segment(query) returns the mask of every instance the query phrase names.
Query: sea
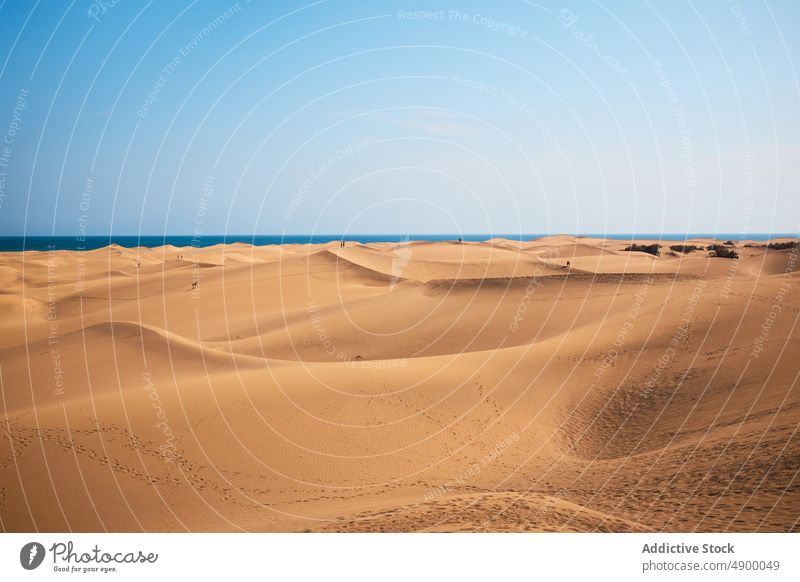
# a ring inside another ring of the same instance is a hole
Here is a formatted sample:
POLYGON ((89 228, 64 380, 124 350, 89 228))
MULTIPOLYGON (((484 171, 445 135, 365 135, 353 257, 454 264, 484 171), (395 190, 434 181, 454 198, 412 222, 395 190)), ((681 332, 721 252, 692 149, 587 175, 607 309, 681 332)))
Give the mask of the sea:
MULTIPOLYGON (((494 238, 503 238, 511 240, 526 241, 553 235, 532 233, 516 234, 503 233, 489 234, 331 234, 279 235, 205 235, 198 237, 191 235, 121 235, 76 237, 72 236, 0 236, 0 252, 63 250, 77 251, 98 249, 113 244, 128 248, 143 247, 151 248, 167 245, 179 247, 205 247, 226 243, 245 243, 257 246, 284 244, 317 244, 343 240, 363 243, 415 241, 434 241, 459 240, 478 242, 494 238)), ((598 237, 623 241, 641 239, 672 241, 681 241, 693 238, 706 238, 765 241, 775 238, 798 237, 797 233, 639 233, 632 234, 608 233, 587 233, 573 236, 598 237)))

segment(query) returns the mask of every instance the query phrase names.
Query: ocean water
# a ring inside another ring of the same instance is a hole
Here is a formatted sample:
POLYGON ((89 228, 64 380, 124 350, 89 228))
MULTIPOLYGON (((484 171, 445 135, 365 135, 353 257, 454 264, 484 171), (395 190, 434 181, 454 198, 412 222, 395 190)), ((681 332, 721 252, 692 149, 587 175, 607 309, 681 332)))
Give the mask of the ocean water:
MULTIPOLYGON (((525 241, 541 238, 550 234, 518 234, 499 233, 495 234, 345 234, 280 235, 206 235, 196 238, 190 235, 129 235, 89 236, 79 239, 74 236, 0 236, 0 252, 31 250, 45 251, 50 250, 91 250, 114 244, 124 247, 156 247, 166 245, 181 247, 205 247, 223 243, 241 242, 258 246, 281 244, 316 244, 342 240, 364 243, 377 242, 398 242, 406 240, 440 241, 447 240, 484 241, 494 237, 525 241)), ((797 233, 688 233, 664 233, 608 234, 588 233, 577 236, 598 237, 618 240, 649 239, 669 241, 681 241, 691 238, 707 238, 766 241, 772 238, 797 237, 797 233)))

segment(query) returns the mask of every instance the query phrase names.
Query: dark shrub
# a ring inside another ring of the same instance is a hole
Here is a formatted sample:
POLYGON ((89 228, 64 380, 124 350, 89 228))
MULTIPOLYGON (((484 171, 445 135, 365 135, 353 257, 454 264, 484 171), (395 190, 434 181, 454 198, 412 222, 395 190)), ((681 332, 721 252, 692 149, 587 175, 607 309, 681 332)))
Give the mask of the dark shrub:
POLYGON ((632 244, 622 250, 629 251, 633 251, 649 253, 649 254, 657 256, 659 255, 659 251, 660 245, 653 243, 655 244, 646 245, 632 244))
POLYGON ((784 242, 770 243, 766 246, 772 250, 784 250, 789 249, 797 245, 800 245, 800 241, 795 241, 791 242, 784 242))
POLYGON ((716 245, 710 245, 706 248, 709 252, 709 257, 717 257, 724 258, 737 259, 738 255, 734 250, 726 246, 722 245, 714 244, 716 245))
POLYGON ((680 252, 686 254, 695 251, 699 250, 703 250, 702 246, 691 245, 687 245, 673 245, 669 247, 673 251, 680 252))

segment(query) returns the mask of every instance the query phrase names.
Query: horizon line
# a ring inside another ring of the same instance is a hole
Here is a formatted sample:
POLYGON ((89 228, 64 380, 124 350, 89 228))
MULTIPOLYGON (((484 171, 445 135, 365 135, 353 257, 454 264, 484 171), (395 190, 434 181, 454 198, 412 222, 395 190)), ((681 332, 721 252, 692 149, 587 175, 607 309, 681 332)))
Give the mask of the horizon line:
POLYGON ((675 235, 687 236, 732 235, 744 237, 752 235, 776 235, 796 237, 800 237, 800 232, 762 231, 737 232, 733 231, 699 232, 663 231, 661 232, 589 232, 581 233, 559 232, 548 233, 544 232, 496 232, 492 233, 476 232, 419 232, 415 233, 391 232, 370 233, 366 232, 342 233, 325 232, 313 233, 267 233, 263 234, 227 233, 208 233, 200 235, 188 233, 132 234, 126 233, 79 235, 71 234, 22 234, 0 235, 0 239, 17 238, 49 238, 53 237, 83 239, 89 238, 134 237, 140 238, 151 237, 185 237, 192 238, 196 237, 200 240, 213 237, 297 237, 334 236, 338 237, 357 236, 420 236, 424 235, 445 236, 498 236, 507 235, 524 236, 528 235, 545 236, 575 236, 579 237, 610 236, 675 235))

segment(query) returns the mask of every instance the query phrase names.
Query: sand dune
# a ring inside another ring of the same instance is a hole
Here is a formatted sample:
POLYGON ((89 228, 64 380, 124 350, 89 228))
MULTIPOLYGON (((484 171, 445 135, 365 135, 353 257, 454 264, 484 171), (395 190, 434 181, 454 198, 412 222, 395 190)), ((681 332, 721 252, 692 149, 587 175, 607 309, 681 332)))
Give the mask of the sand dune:
POLYGON ((453 279, 499 277, 520 277, 531 276, 539 269, 553 269, 536 256, 494 244, 483 245, 472 243, 404 243, 384 249, 376 250, 358 245, 330 251, 342 260, 399 279, 408 279, 424 282, 432 279, 449 278, 453 279))
POLYGON ((800 302, 796 250, 773 251, 737 240, 738 259, 710 258, 703 252, 652 255, 624 250, 628 242, 561 235, 530 241, 359 243, 261 247, 239 244, 198 249, 109 247, 83 253, 0 253, 0 379, 3 383, 0 434, 0 523, 6 531, 596 531, 796 531, 800 514, 798 365, 800 302))

